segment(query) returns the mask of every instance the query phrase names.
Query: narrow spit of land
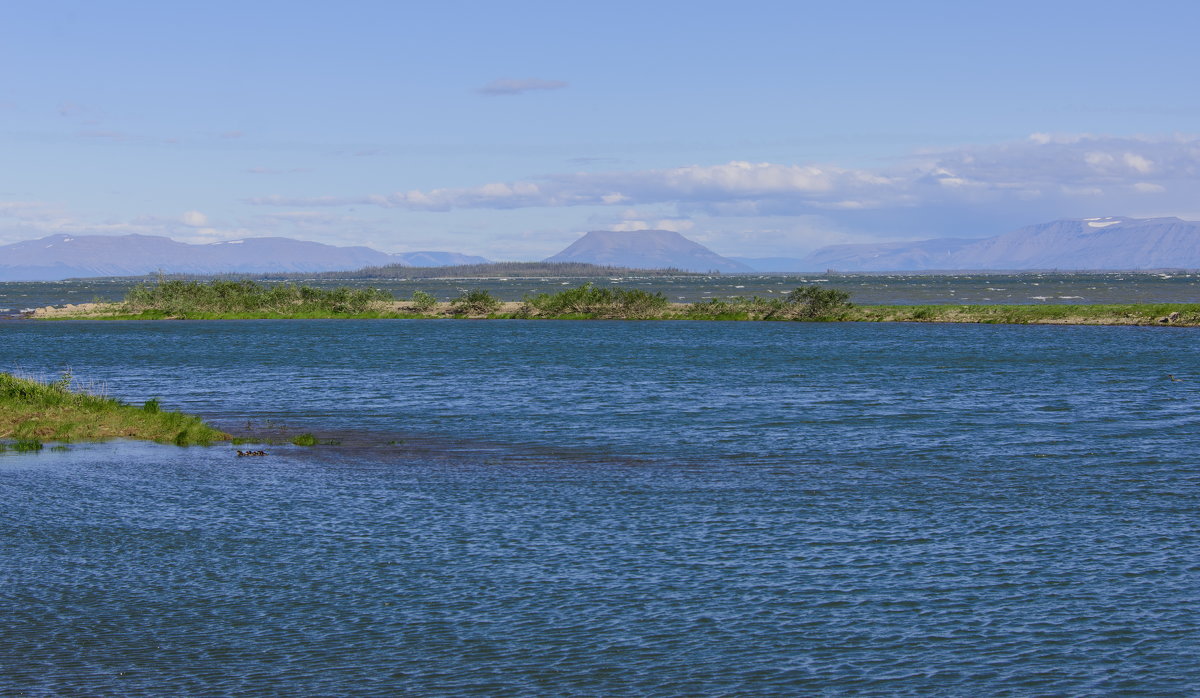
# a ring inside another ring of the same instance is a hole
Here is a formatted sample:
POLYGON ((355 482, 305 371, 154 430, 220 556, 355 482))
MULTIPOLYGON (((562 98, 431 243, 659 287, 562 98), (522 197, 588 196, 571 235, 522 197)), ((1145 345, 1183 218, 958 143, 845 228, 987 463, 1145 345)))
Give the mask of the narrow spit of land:
POLYGON ((42 441, 63 442, 94 441, 118 438, 145 440, 184 446, 209 444, 230 439, 230 435, 205 424, 199 417, 161 409, 157 400, 151 400, 140 406, 126 405, 117 400, 80 389, 72 389, 72 377, 66 373, 56 382, 46 382, 0 372, 0 450, 8 440, 16 450, 38 450, 42 441))
POLYGON ((800 287, 780 298, 735 297, 692 303, 670 303, 663 294, 637 289, 603 288, 588 284, 555 293, 532 295, 519 302, 502 302, 485 290, 470 290, 447 302, 417 290, 411 299, 399 300, 383 290, 345 288, 325 289, 293 285, 266 286, 250 281, 192 282, 173 280, 133 288, 123 302, 86 304, 41 308, 31 314, 38 319, 158 320, 167 319, 376 319, 486 318, 493 319, 585 319, 961 323, 1200 326, 1200 303, 1069 305, 854 305, 846 292, 814 285, 800 287))

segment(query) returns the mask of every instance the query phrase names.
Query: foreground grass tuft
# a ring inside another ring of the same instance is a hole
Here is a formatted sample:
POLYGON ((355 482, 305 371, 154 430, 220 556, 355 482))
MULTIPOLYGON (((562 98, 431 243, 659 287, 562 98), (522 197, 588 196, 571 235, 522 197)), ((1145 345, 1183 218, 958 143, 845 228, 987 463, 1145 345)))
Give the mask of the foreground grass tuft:
POLYGON ((114 399, 71 389, 71 379, 68 373, 53 384, 0 372, 0 439, 15 439, 15 450, 39 450, 43 441, 90 441, 114 438, 129 438, 181 445, 206 445, 216 441, 228 440, 230 436, 205 424, 199 417, 161 409, 155 399, 140 407, 126 405, 114 399))

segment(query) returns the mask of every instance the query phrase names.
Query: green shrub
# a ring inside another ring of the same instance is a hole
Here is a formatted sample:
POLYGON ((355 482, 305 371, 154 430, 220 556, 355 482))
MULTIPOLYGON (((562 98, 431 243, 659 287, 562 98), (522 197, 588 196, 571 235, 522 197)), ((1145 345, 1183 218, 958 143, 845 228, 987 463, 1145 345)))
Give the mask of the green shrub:
POLYGON ((381 289, 355 289, 344 287, 326 289, 288 284, 268 286, 251 281, 214 280, 209 282, 161 281, 154 285, 139 285, 128 292, 125 301, 126 309, 131 312, 159 311, 172 315, 264 312, 282 314, 326 313, 353 314, 369 311, 375 304, 395 300, 391 294, 381 289))
POLYGON ((437 302, 437 298, 431 294, 427 293, 423 291, 417 290, 412 295, 411 301, 413 309, 421 313, 426 313, 436 306, 437 302))
POLYGON ((715 298, 704 301, 698 301, 687 306, 682 315, 688 319, 723 320, 748 319, 748 315, 742 303, 737 302, 744 299, 727 300, 715 298))
POLYGON ((550 316, 579 315, 607 318, 646 318, 661 314, 669 304, 663 293, 650 293, 641 289, 627 289, 595 286, 590 282, 581 286, 551 294, 546 293, 526 297, 525 304, 541 315, 550 316))
POLYGON ((318 441, 314 435, 310 433, 305 433, 299 435, 292 439, 293 445, 309 447, 317 445, 318 441))
POLYGON ((489 291, 480 289, 463 291, 459 297, 451 301, 451 313, 459 315, 486 315, 494 312, 501 307, 501 301, 493 296, 489 291))
POLYGON ((160 404, 157 398, 152 398, 144 403, 142 409, 146 412, 152 414, 156 414, 160 412, 160 404))
POLYGON ((849 301, 850 293, 837 289, 825 288, 818 286, 797 287, 784 298, 785 307, 780 309, 780 313, 798 319, 808 319, 822 317, 826 317, 853 307, 849 301))

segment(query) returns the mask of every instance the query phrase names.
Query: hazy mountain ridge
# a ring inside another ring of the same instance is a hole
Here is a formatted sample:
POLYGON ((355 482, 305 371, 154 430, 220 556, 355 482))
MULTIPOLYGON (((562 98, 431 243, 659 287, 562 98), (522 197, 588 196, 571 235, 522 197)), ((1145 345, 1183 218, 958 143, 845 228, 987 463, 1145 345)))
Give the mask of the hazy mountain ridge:
POLYGON ((1067 270, 1119 270, 1185 268, 1200 268, 1200 224, 1172 217, 1146 219, 1108 217, 1104 218, 1064 219, 1024 227, 995 237, 971 240, 945 238, 912 242, 830 246, 818 249, 802 261, 808 270, 869 271, 994 270, 1062 269, 1067 270))
MULTIPOLYGON (((753 272, 1023 270, 1044 269, 1079 270, 1112 270, 1200 268, 1200 223, 1173 218, 1140 219, 1114 217, 1054 220, 985 239, 944 238, 910 242, 835 245, 821 248, 804 258, 726 258, 672 230, 590 231, 545 262, 574 262, 635 269, 676 269, 694 272, 753 272)), ((339 272, 389 266, 434 267, 486 264, 485 258, 450 252, 428 251, 388 254, 363 246, 343 247, 279 237, 250 238, 206 244, 189 244, 158 236, 58 235, 0 246, 0 281, 35 281, 106 276, 139 276, 158 272, 199 275, 339 272)))
POLYGON ((343 247, 279 237, 250 238, 206 244, 188 244, 160 236, 132 235, 119 236, 59 234, 47 237, 0 246, 0 280, 59 280, 72 277, 137 276, 161 271, 167 273, 204 274, 339 271, 394 264, 421 266, 487 262, 484 258, 449 252, 420 252, 388 254, 363 246, 343 247))
POLYGON ((417 251, 405 253, 395 253, 391 255, 392 264, 398 263, 414 267, 438 267, 483 264, 487 264, 491 261, 483 257, 452 252, 436 251, 417 251))
POLYGON ((543 260, 547 262, 582 262, 600 265, 633 268, 674 268, 687 271, 751 272, 755 270, 745 264, 719 255, 705 247, 673 231, 661 230, 638 230, 634 231, 590 231, 559 253, 543 260))

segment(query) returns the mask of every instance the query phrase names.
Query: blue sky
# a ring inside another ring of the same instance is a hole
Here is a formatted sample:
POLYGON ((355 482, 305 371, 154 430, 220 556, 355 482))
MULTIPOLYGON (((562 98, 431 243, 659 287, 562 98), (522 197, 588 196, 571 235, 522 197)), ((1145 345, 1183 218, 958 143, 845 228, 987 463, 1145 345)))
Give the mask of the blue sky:
POLYGON ((827 243, 984 236, 1055 218, 1119 215, 1200 217, 1200 51, 1194 42, 1200 7, 1191 2, 839 2, 406 3, 402 2, 46 2, 6 5, 0 31, 0 244, 56 233, 155 234, 193 242, 278 235, 394 251, 455 250, 500 259, 535 259, 553 254, 589 229, 676 229, 726 255, 799 256, 827 243))

